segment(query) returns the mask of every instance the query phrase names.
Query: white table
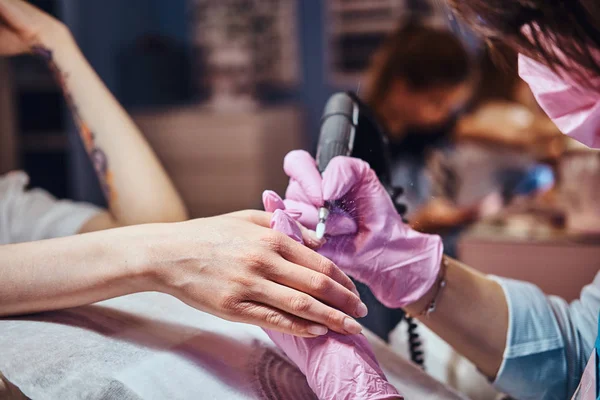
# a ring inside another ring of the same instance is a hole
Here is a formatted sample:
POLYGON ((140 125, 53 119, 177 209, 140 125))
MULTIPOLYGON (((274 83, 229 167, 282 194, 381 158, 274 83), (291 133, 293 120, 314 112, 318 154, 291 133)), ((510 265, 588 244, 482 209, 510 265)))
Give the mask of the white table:
MULTIPOLYGON (((0 370, 27 395, 34 398, 69 400, 83 398, 96 399, 114 389, 128 399, 245 399, 268 398, 264 393, 294 393, 277 397, 287 400, 310 399, 312 394, 303 376, 286 358, 282 357, 263 331, 257 327, 229 322, 191 308, 169 296, 156 293, 141 293, 107 301, 91 306, 21 318, 0 319, 0 370)), ((465 399, 415 367, 374 336, 367 334, 377 356, 390 381, 409 399, 465 399)))

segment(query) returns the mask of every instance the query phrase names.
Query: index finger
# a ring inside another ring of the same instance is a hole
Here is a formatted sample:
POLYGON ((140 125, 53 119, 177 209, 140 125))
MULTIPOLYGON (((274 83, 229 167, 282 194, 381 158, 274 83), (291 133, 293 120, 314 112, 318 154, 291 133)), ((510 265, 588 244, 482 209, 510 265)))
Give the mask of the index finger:
MULTIPOLYGON (((227 216, 244 220, 259 226, 266 228, 270 228, 273 215, 273 212, 268 212, 256 210, 247 210, 243 211, 240 211, 227 214, 227 216)), ((317 238, 315 233, 298 223, 298 225, 302 233, 302 238, 304 242, 309 248, 316 249, 320 248, 323 244, 323 241, 317 238)))
MULTIPOLYGON (((291 179, 296 181, 302 190, 302 194, 308 197, 315 206, 323 206, 322 178, 317 168, 316 162, 308 152, 301 150, 296 150, 287 154, 284 160, 284 171, 291 179)), ((286 193, 286 198, 290 199, 294 199, 294 193, 286 193)), ((289 187, 288 192, 292 189, 289 187)))
POLYGON ((334 280, 352 292, 357 293, 356 287, 350 278, 330 260, 327 258, 293 240, 285 240, 279 248, 280 255, 290 262, 304 267, 327 276, 334 280))

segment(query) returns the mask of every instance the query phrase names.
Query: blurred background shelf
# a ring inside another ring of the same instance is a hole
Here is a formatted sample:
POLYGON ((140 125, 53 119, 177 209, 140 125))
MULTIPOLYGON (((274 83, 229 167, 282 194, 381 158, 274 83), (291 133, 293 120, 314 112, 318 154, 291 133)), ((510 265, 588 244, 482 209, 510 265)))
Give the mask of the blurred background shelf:
POLYGON ((15 107, 13 93, 13 83, 11 65, 7 59, 0 59, 0 174, 16 169, 18 165, 17 142, 18 140, 15 123, 15 107))
POLYGON ((360 79, 360 75, 366 68, 374 51, 380 46, 386 36, 398 26, 398 22, 405 18, 409 13, 407 1, 381 0, 367 2, 352 0, 330 0, 325 3, 327 24, 326 28, 327 42, 330 49, 330 56, 327 62, 327 69, 331 79, 335 84, 356 86, 360 79))
POLYGON ((25 135, 20 141, 20 146, 23 152, 28 153, 62 152, 66 152, 68 148, 68 141, 64 132, 56 132, 54 133, 48 132, 42 135, 25 135))
POLYGON ((254 112, 215 112, 199 106, 182 107, 160 112, 134 112, 134 119, 144 133, 180 192, 193 217, 203 217, 250 208, 262 208, 261 196, 264 189, 272 189, 283 195, 288 181, 282 169, 284 155, 291 150, 304 147, 302 109, 295 105, 259 109, 254 112))

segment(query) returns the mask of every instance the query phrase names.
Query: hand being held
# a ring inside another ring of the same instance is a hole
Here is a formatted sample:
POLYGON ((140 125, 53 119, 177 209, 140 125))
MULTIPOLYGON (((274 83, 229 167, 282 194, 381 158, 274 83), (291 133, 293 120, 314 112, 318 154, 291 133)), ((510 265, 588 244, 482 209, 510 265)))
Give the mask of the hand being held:
MULTIPOLYGON (((281 332, 306 337, 322 336, 330 329, 343 334, 355 334, 361 332, 361 326, 352 318, 365 316, 367 311, 357 295, 355 286, 348 277, 329 260, 285 235, 269 229, 272 214, 258 211, 247 211, 216 217, 165 225, 159 235, 158 254, 154 269, 159 277, 159 290, 173 295, 193 307, 232 321, 249 323, 281 332)), ((305 235, 304 241, 315 246, 316 240, 305 235)))
POLYGON ((328 202, 335 205, 327 222, 327 243, 318 251, 332 260, 345 272, 368 285, 381 302, 390 307, 403 307, 420 299, 433 286, 439 272, 443 249, 441 237, 418 233, 403 223, 385 189, 367 163, 361 160, 347 157, 338 157, 332 160, 321 178, 313 158, 307 152, 295 151, 286 156, 284 168, 291 180, 286 194, 285 207, 302 214, 299 220, 308 227, 313 228, 318 220, 318 208, 328 202))

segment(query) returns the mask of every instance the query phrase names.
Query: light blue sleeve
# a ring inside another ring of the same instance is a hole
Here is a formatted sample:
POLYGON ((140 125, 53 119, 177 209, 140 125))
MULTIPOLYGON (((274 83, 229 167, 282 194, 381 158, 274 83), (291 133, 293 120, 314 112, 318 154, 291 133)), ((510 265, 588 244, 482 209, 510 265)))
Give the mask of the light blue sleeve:
POLYGON ((583 289, 580 299, 569 304, 563 299, 553 296, 547 296, 533 284, 501 278, 493 277, 502 287, 507 299, 509 310, 509 329, 503 362, 494 384, 501 391, 517 399, 523 400, 534 399, 569 399, 576 389, 588 360, 593 351, 598 328, 598 315, 600 311, 600 273, 592 283, 583 289))

